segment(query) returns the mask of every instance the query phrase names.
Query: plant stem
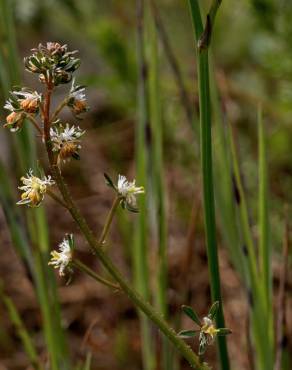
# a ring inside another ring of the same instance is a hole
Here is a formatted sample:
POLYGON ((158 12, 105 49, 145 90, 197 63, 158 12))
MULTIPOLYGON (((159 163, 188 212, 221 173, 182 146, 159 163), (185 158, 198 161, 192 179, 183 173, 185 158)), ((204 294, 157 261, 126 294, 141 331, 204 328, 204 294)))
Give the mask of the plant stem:
POLYGON ((93 251, 110 274, 119 284, 121 288, 133 302, 149 319, 153 321, 172 343, 176 348, 189 363, 190 365, 198 370, 205 370, 210 369, 205 365, 200 363, 199 358, 183 340, 177 336, 173 329, 169 327, 166 321, 153 309, 151 305, 140 296, 130 285, 103 250, 100 244, 89 227, 86 221, 75 204, 71 196, 68 188, 62 177, 60 170, 55 162, 50 139, 50 129, 49 131, 50 121, 49 113, 50 107, 50 100, 52 89, 48 81, 48 88, 46 94, 44 124, 45 142, 52 175, 60 191, 72 217, 76 222, 83 234, 92 250, 93 251))
MULTIPOLYGON (((204 214, 206 233, 208 262, 211 290, 212 301, 219 301, 220 304, 216 320, 217 327, 225 327, 222 303, 220 278, 217 247, 214 197, 213 180, 212 153, 211 120, 211 111, 210 94, 209 77, 208 42, 203 49, 197 50, 197 58, 199 87, 200 109, 201 151, 201 159, 203 183, 204 214)), ((199 5, 197 0, 189 0, 191 14, 195 31, 195 37, 197 45, 204 32, 199 5)), ((226 340, 225 336, 218 336, 218 343, 222 370, 229 370, 229 361, 226 340)))
MULTIPOLYGON (((164 318, 168 319, 167 290, 168 271, 167 256, 167 225, 165 207, 164 169, 163 166, 163 126, 161 100, 161 93, 159 81, 159 74, 160 70, 159 66, 157 30, 152 12, 148 9, 146 20, 148 33, 149 57, 149 77, 148 81, 149 87, 149 114, 152 140, 150 149, 151 161, 154 164, 151 167, 151 179, 153 191, 153 206, 155 214, 153 216, 153 228, 154 240, 157 244, 157 251, 156 255, 157 265, 157 283, 154 295, 156 302, 157 308, 164 318)), ((173 354, 169 347, 169 343, 165 337, 162 337, 162 363, 161 367, 165 370, 173 370, 173 354)), ((150 4, 155 7, 153 0, 150 4)))
POLYGON ((109 212, 105 223, 99 240, 99 244, 101 245, 105 244, 107 235, 108 235, 109 230, 114 216, 118 206, 119 206, 121 199, 118 197, 116 197, 109 212))
POLYGON ((41 137, 43 137, 43 131, 42 131, 34 117, 32 115, 28 115, 27 117, 31 122, 38 132, 40 133, 41 137))
MULTIPOLYGON (((145 37, 145 0, 136 0, 137 12, 137 54, 138 76, 138 117, 137 128, 135 134, 135 146, 136 165, 137 181, 142 184, 146 185, 149 148, 151 144, 149 118, 149 106, 147 86, 148 80, 148 66, 145 53, 146 46, 145 37)), ((145 300, 150 300, 149 278, 148 265, 148 239, 147 226, 148 228, 146 200, 143 196, 139 201, 139 213, 137 219, 137 224, 135 230, 135 241, 134 248, 132 252, 133 260, 135 287, 145 300)), ((143 370, 155 370, 155 343, 152 339, 151 334, 151 326, 149 320, 138 311, 140 318, 142 349, 143 370)))
POLYGON ((46 191, 49 196, 62 206, 67 209, 68 209, 68 207, 66 203, 64 202, 63 201, 61 198, 54 193, 48 189, 46 191))
POLYGON ((282 263, 280 275, 279 291, 278 295, 277 310, 276 335, 277 335, 275 359, 274 370, 279 370, 281 369, 283 349, 284 330, 285 312, 285 291, 287 280, 288 269, 289 253, 290 246, 289 231, 289 227, 287 219, 287 215, 286 215, 284 235, 283 240, 282 263))
POLYGON ((266 304, 267 308, 271 307, 272 284, 271 277, 271 248, 269 240, 269 228, 268 205, 268 192, 267 185, 268 181, 267 176, 267 164, 266 145, 266 141, 262 117, 262 109, 259 105, 258 112, 258 153, 259 151, 258 158, 259 176, 258 174, 259 182, 259 229, 260 233, 259 238, 259 268, 262 279, 263 288, 266 299, 266 304))
POLYGON ((65 98, 58 106, 53 114, 51 119, 50 120, 51 123, 53 123, 57 118, 59 114, 62 110, 67 104, 68 102, 68 98, 65 98))
POLYGON ((100 283, 114 289, 116 291, 120 290, 120 286, 117 284, 115 284, 115 283, 105 279, 97 274, 91 269, 86 265, 82 263, 79 259, 74 258, 72 264, 74 266, 81 271, 90 276, 95 280, 100 283))
POLYGON ((79 210, 75 205, 70 195, 66 184, 65 184, 57 166, 53 164, 51 167, 52 173, 55 180, 60 189, 65 201, 67 202, 69 211, 81 230, 91 248, 108 271, 119 284, 122 289, 127 295, 145 314, 149 319, 153 321, 175 346, 180 353, 186 358, 191 365, 199 370, 208 369, 205 365, 200 364, 198 358, 188 345, 186 345, 184 341, 177 337, 176 333, 171 329, 163 318, 153 309, 151 305, 142 298, 128 283, 103 250, 84 219, 79 210))

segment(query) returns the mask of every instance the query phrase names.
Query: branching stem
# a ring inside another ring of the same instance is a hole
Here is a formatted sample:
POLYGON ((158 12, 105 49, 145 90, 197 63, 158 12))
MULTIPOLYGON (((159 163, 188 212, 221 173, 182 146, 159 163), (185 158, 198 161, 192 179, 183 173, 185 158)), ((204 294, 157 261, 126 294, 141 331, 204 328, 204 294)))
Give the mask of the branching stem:
MULTIPOLYGON (((55 157, 52 151, 52 147, 50 135, 50 102, 52 90, 52 84, 48 79, 47 84, 47 89, 45 97, 44 118, 44 130, 46 147, 52 175, 61 193, 69 211, 72 217, 76 222, 87 241, 91 249, 96 255, 109 273, 117 282, 121 288, 134 304, 138 306, 151 321, 155 323, 164 334, 173 344, 181 354, 189 363, 193 367, 198 370, 207 370, 209 369, 206 364, 201 364, 199 358, 192 350, 175 332, 161 316, 160 314, 155 311, 151 305, 147 302, 132 288, 128 282, 116 267, 111 260, 103 250, 99 242, 94 235, 78 208, 75 204, 71 196, 67 186, 56 163, 55 157)), ((108 218, 109 222, 105 235, 105 237, 112 219, 111 211, 108 218)), ((116 206, 114 202, 113 210, 114 212, 116 206)))
POLYGON ((86 265, 76 258, 73 259, 72 265, 78 269, 91 277, 96 281, 102 284, 115 290, 115 291, 119 291, 120 290, 120 286, 117 284, 106 279, 105 279, 97 274, 91 269, 86 265))

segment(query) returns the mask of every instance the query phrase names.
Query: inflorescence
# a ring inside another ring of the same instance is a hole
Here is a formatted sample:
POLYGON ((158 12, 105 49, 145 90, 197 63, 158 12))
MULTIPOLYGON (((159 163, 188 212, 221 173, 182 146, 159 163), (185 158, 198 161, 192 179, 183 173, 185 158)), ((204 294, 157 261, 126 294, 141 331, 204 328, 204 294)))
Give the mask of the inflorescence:
MULTIPOLYGON (((62 122, 58 117, 63 107, 68 107, 75 118, 79 119, 82 114, 89 110, 85 93, 85 86, 76 84, 73 75, 80 65, 80 59, 76 57, 77 51, 69 51, 67 45, 62 45, 56 42, 48 42, 44 45, 40 44, 37 48, 32 49, 32 54, 24 59, 25 69, 32 73, 38 75, 39 81, 45 85, 46 90, 44 94, 25 87, 13 90, 4 106, 10 112, 6 118, 5 126, 13 132, 19 131, 27 121, 31 122, 41 135, 43 142, 48 144, 52 153, 54 162, 60 169, 63 163, 71 159, 80 159, 81 139, 85 132, 78 126, 62 122), (66 84, 72 81, 68 94, 49 118, 50 112, 46 110, 46 94, 61 84, 66 84), (45 119, 50 129, 45 132, 45 119)), ((32 207, 38 207, 43 200, 46 192, 56 200, 59 198, 47 189, 56 183, 50 176, 36 177, 31 169, 21 178, 22 184, 19 188, 22 192, 21 199, 17 204, 32 207)), ((144 192, 144 187, 136 187, 135 180, 131 183, 123 176, 119 176, 117 185, 112 185, 122 206, 133 212, 138 212, 136 195, 144 192)), ((60 275, 64 275, 68 270, 72 256, 73 235, 69 234, 60 245, 60 252, 52 252, 51 264, 60 269, 60 275)))

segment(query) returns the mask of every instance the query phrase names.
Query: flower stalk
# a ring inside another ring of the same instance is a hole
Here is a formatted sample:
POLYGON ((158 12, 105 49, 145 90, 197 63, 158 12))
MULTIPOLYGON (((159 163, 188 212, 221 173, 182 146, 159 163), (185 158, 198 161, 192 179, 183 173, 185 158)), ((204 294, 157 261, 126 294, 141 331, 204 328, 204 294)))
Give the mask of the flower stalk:
POLYGON ((120 286, 119 285, 104 278, 95 273, 95 272, 86 265, 76 258, 75 257, 72 261, 72 267, 74 267, 93 278, 96 281, 112 289, 114 289, 114 291, 118 291, 120 290, 120 286))
MULTIPOLYGON (((99 242, 94 235, 72 198, 58 166, 52 149, 50 134, 50 103, 52 91, 52 85, 50 79, 47 82, 47 88, 45 96, 44 115, 44 126, 45 142, 52 176, 56 183, 61 193, 71 215, 76 222, 88 243, 91 249, 96 255, 103 265, 125 293, 144 313, 150 320, 155 323, 164 334, 173 344, 176 348, 189 363, 193 367, 199 370, 207 370, 208 368, 205 364, 201 364, 199 358, 183 340, 177 337, 176 333, 168 325, 164 319, 153 309, 151 305, 147 302, 133 289, 103 250, 99 242)), ((110 219, 112 221, 112 215, 110 219)))
POLYGON ((104 245, 106 241, 107 236, 114 216, 119 205, 121 200, 120 197, 117 196, 114 201, 110 210, 107 216, 106 221, 102 230, 101 237, 100 235, 99 243, 100 245, 104 245))

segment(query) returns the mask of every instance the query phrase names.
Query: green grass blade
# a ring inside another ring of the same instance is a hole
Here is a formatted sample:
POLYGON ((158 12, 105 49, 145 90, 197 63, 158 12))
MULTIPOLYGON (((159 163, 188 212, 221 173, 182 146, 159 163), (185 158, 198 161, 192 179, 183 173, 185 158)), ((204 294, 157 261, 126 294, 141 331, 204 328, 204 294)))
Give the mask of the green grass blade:
POLYGON ((6 307, 11 321, 15 327, 18 335, 23 345, 25 351, 29 359, 31 364, 35 370, 42 370, 43 368, 39 359, 37 353, 36 349, 31 339, 31 336, 25 327, 23 322, 12 300, 3 292, 2 287, 0 290, 1 298, 6 307))
MULTIPOLYGON (((204 215, 205 221, 208 261, 211 289, 212 301, 219 301, 220 305, 216 321, 218 327, 225 327, 222 303, 219 268, 216 235, 215 211, 213 183, 212 150, 211 125, 211 107, 210 98, 209 75, 208 47, 198 52, 197 56, 198 66, 199 90, 200 100, 200 118, 201 140, 201 157, 203 182, 204 215)), ((195 31, 195 39, 197 44, 201 37, 203 32, 203 25, 199 5, 197 0, 189 0, 191 14, 195 31)), ((221 364, 221 368, 225 370, 229 370, 229 361, 226 341, 226 337, 218 337, 218 344, 221 364)))
POLYGON ((262 110, 260 106, 258 109, 258 129, 259 151, 259 165, 258 163, 259 171, 259 212, 258 210, 259 218, 259 267, 267 300, 267 306, 270 306, 271 302, 271 291, 272 287, 271 276, 271 247, 269 239, 269 228, 268 205, 269 202, 267 185, 268 181, 267 176, 267 164, 266 141, 262 116, 262 110))
POLYGON ((266 300, 265 299, 267 320, 267 335, 265 340, 267 341, 270 348, 269 355, 270 353, 270 361, 273 362, 274 334, 273 315, 272 292, 272 282, 271 259, 272 250, 271 249, 270 237, 269 212, 268 180, 267 158, 266 140, 262 114, 262 108, 258 107, 258 140, 259 144, 258 155, 258 168, 259 176, 258 174, 259 188, 259 212, 258 210, 259 218, 259 268, 261 276, 262 286, 266 300))
MULTIPOLYGON (((147 188, 147 156, 148 150, 146 132, 150 132, 149 123, 149 110, 147 94, 147 67, 145 55, 145 35, 144 31, 145 9, 145 5, 143 0, 137 0, 137 42, 138 76, 138 103, 139 109, 138 116, 138 120, 136 132, 136 156, 137 182, 147 188)), ((147 237, 147 219, 146 202, 145 197, 141 197, 139 203, 139 212, 138 216, 133 254, 135 283, 137 289, 145 299, 150 300, 148 268, 147 237)), ((153 370, 155 367, 155 358, 153 348, 153 342, 151 334, 151 328, 149 320, 144 315, 139 312, 142 341, 142 350, 144 370, 153 370)))
MULTIPOLYGON (((151 197, 154 205, 153 225, 154 239, 157 243, 157 289, 155 289, 155 298, 157 307, 165 319, 168 317, 167 294, 167 229, 165 209, 164 169, 163 166, 163 123, 162 118, 161 95, 158 74, 159 74, 158 53, 158 48, 157 31, 150 7, 148 7, 147 18, 146 16, 147 24, 149 52, 149 108, 151 132, 151 142, 150 153, 152 166, 151 171, 151 176, 153 193, 151 197)), ((163 350, 162 363, 162 368, 166 370, 172 370, 173 359, 169 341, 162 335, 162 346, 163 350)))
POLYGON ((92 357, 92 353, 90 352, 88 352, 86 356, 86 358, 83 370, 90 370, 91 368, 92 357))

